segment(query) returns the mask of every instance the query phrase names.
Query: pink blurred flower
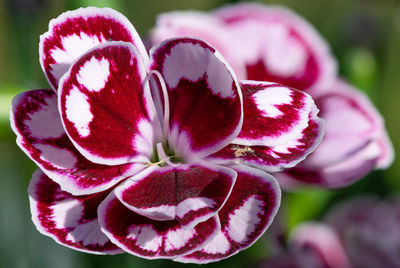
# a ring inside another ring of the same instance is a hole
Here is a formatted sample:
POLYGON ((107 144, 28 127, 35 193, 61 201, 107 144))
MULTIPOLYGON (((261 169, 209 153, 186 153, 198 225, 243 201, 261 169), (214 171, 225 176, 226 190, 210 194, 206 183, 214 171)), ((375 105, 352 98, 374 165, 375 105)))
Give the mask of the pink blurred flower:
POLYGON ((348 268, 352 267, 351 263, 347 255, 336 230, 323 223, 313 222, 306 222, 295 227, 290 236, 287 248, 282 250, 278 253, 260 262, 259 267, 290 268, 348 268))
POLYGON ((99 254, 113 254, 126 252, 149 259, 165 258, 183 262, 205 263, 226 258, 250 246, 263 234, 270 224, 280 204, 280 189, 275 179, 267 173, 294 165, 315 149, 321 138, 322 128, 313 100, 306 94, 274 83, 247 81, 239 83, 231 68, 220 54, 206 42, 193 38, 176 38, 165 41, 152 48, 149 56, 134 28, 124 16, 111 9, 84 8, 64 13, 50 22, 49 31, 40 37, 40 62, 52 88, 27 91, 15 97, 12 104, 11 123, 19 146, 40 168, 33 175, 29 189, 32 218, 39 231, 64 245, 81 251, 99 254))
POLYGON ((400 201, 398 197, 388 200, 381 200, 371 197, 359 197, 344 202, 332 208, 321 222, 305 222, 295 227, 290 235, 287 248, 282 248, 276 253, 260 263, 260 267, 295 268, 318 268, 322 267, 333 268, 373 268, 382 267, 393 268, 400 267, 400 201))
POLYGON ((329 212, 325 218, 325 222, 335 229, 339 236, 342 242, 346 252, 354 267, 367 268, 384 267, 391 268, 400 267, 400 200, 396 198, 389 200, 380 200, 370 197, 363 197, 351 200, 336 206, 329 212))
MULTIPOLYGON (((157 23, 150 36, 151 43, 155 44, 167 38, 178 36, 195 36, 205 39, 218 49, 232 66, 240 79, 248 79, 277 82, 307 92, 315 98, 322 117, 326 123, 326 133, 320 147, 304 162, 295 168, 277 175, 280 182, 285 188, 292 188, 305 183, 319 185, 325 187, 342 187, 350 184, 361 178, 373 169, 387 168, 393 160, 393 149, 380 115, 368 99, 361 93, 338 78, 336 61, 332 54, 328 45, 313 27, 303 19, 286 8, 256 4, 242 3, 221 8, 209 13, 192 11, 164 13, 158 17, 157 23)), ((277 158, 286 150, 278 151, 277 158)))

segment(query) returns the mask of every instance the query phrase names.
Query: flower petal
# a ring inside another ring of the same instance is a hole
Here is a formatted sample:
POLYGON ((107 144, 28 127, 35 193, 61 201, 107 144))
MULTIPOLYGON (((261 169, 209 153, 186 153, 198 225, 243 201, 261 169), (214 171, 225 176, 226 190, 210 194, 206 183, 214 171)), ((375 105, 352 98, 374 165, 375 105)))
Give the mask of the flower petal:
POLYGON ((111 242, 101 231, 97 217, 97 208, 100 203, 105 197, 107 193, 101 193, 88 196, 83 196, 77 197, 61 190, 59 186, 38 169, 33 175, 28 191, 33 222, 41 233, 52 238, 57 242, 65 246, 84 252, 98 254, 113 254, 122 253, 123 251, 111 242))
POLYGON ((165 80, 165 85, 167 89, 170 109, 169 128, 168 140, 170 148, 187 162, 194 157, 202 157, 217 151, 225 146, 236 137, 240 130, 243 118, 242 97, 239 85, 229 66, 222 57, 215 49, 200 39, 182 38, 167 40, 151 50, 152 69, 159 72, 165 80))
POLYGON ((195 250, 213 237, 216 232, 220 227, 216 218, 211 218, 190 229, 184 228, 176 220, 168 221, 155 221, 135 213, 124 206, 116 197, 112 192, 101 204, 98 211, 99 215, 99 221, 103 232, 117 245, 126 251, 134 255, 148 259, 165 258, 172 258, 189 253, 195 250))
POLYGON ((377 163, 380 152, 380 146, 375 142, 371 142, 371 143, 342 161, 323 167, 314 168, 306 166, 308 158, 306 160, 295 167, 279 173, 274 174, 284 189, 296 188, 304 184, 312 184, 330 188, 339 188, 347 186, 358 180, 373 170, 377 163))
POLYGON ((230 43, 230 37, 229 32, 224 30, 224 23, 218 18, 211 13, 196 11, 173 11, 160 14, 157 18, 156 25, 150 33, 150 42, 154 45, 156 45, 167 39, 176 37, 187 36, 192 36, 205 40, 217 49, 229 63, 234 70, 237 77, 244 79, 246 78, 246 71, 244 66, 236 53, 233 53, 230 43))
POLYGON ((225 23, 225 28, 234 39, 230 44, 237 47, 233 51, 239 52, 247 71, 246 79, 264 81, 270 81, 282 84, 301 90, 307 89, 309 93, 321 92, 332 85, 337 75, 337 65, 328 45, 311 24, 290 10, 282 7, 268 7, 264 5, 252 3, 244 3, 225 7, 216 11, 216 16, 225 23))
POLYGON ((322 139, 323 127, 323 122, 320 118, 315 118, 309 122, 309 126, 303 130, 302 137, 286 144, 273 147, 263 146, 248 146, 233 144, 227 146, 218 152, 207 158, 211 161, 218 164, 231 163, 240 163, 248 165, 270 172, 275 172, 280 171, 285 168, 290 168, 295 166, 306 158, 318 145, 322 139))
POLYGON ((361 178, 375 168, 381 168, 379 164, 382 160, 388 164, 393 160, 392 148, 390 142, 384 140, 387 136, 383 121, 379 113, 365 95, 350 86, 342 81, 338 80, 333 88, 327 93, 321 96, 316 99, 317 106, 321 109, 320 115, 325 121, 326 130, 325 135, 321 143, 315 151, 307 157, 307 159, 298 165, 293 170, 288 170, 281 175, 277 175, 278 180, 283 183, 289 182, 293 179, 298 182, 302 182, 316 184, 326 187, 338 188, 346 186, 361 178))
POLYGON ((213 161, 221 164, 226 162, 243 163, 271 172, 281 171, 284 168, 292 167, 301 161, 310 153, 314 150, 321 141, 324 129, 322 120, 317 117, 318 110, 315 105, 312 99, 308 94, 273 83, 250 81, 241 81, 244 103, 244 110, 245 112, 243 126, 239 136, 229 145, 223 149, 209 157, 213 161))
POLYGON ((238 172, 238 177, 232 192, 225 205, 218 213, 221 224, 221 231, 212 239, 199 250, 174 260, 183 262, 204 263, 217 261, 228 257, 251 246, 266 230, 271 223, 277 211, 280 204, 281 193, 277 181, 270 175, 262 171, 244 166, 239 165, 231 167, 238 172))
POLYGON ((155 220, 171 220, 175 219, 183 226, 190 228, 194 227, 199 223, 215 215, 219 209, 223 206, 231 191, 237 175, 236 172, 228 168, 220 166, 213 166, 205 163, 203 164, 190 165, 182 164, 176 167, 152 167, 134 176, 115 189, 115 194, 123 204, 133 211, 139 214, 155 220))
POLYGON ((88 159, 97 163, 110 165, 123 164, 129 162, 148 162, 157 139, 160 134, 159 124, 151 97, 146 75, 146 69, 139 54, 134 46, 128 43, 120 42, 110 42, 106 44, 97 46, 74 63, 68 73, 64 75, 59 88, 59 106, 61 117, 67 133, 78 150, 88 159))
POLYGON ((20 93, 13 99, 11 113, 11 125, 17 136, 17 143, 21 148, 49 177, 60 185, 62 190, 75 195, 83 195, 103 191, 111 187, 125 178, 132 175, 144 167, 142 164, 129 164, 114 166, 109 166, 97 164, 89 161, 80 154, 75 148, 67 136, 63 128, 57 106, 57 97, 53 90, 34 90, 20 93))
POLYGON ((290 238, 290 250, 295 253, 299 263, 309 264, 318 263, 318 267, 347 268, 352 267, 350 261, 340 240, 338 233, 328 225, 315 222, 308 222, 297 226, 293 231, 290 238))
POLYGON ((385 169, 389 167, 393 162, 395 157, 394 155, 394 151, 392 143, 385 129, 383 132, 380 137, 377 141, 381 149, 381 153, 377 163, 376 168, 381 169, 385 169))
POLYGON ((238 136, 232 143, 251 146, 257 145, 266 146, 275 146, 287 144, 289 142, 297 139, 302 136, 303 131, 308 127, 311 114, 317 114, 317 110, 313 100, 308 94, 274 83, 253 81, 241 81, 241 86, 243 95, 244 109, 244 120, 242 129, 238 136))
POLYGON ((291 11, 282 7, 273 7, 252 3, 243 3, 224 7, 210 13, 189 11, 185 12, 167 12, 158 17, 156 26, 151 32, 151 42, 155 44, 168 38, 183 36, 193 36, 202 38, 218 49, 231 65, 240 79, 244 79, 275 82, 302 90, 307 90, 312 93, 324 91, 333 83, 337 75, 337 65, 329 47, 313 26, 291 11))
POLYGON ((62 14, 57 18, 50 21, 49 30, 41 36, 39 48, 41 65, 51 86, 57 90, 62 75, 66 73, 73 62, 83 54, 95 46, 110 41, 120 41, 129 42, 135 45, 144 60, 148 58, 145 48, 141 40, 133 26, 126 17, 116 11, 109 8, 104 8, 88 7, 66 12, 62 14))

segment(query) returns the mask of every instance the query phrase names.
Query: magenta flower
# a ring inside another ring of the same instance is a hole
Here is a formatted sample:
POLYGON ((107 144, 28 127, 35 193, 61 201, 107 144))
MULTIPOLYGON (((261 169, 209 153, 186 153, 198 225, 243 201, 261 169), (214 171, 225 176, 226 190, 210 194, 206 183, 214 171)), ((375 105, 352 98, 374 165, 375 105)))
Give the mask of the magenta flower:
POLYGON ((306 222, 295 227, 290 236, 287 248, 283 249, 278 253, 264 260, 260 263, 259 267, 290 268, 288 267, 299 268, 349 268, 353 267, 342 244, 339 234, 332 228, 330 226, 323 223, 315 222, 306 222))
POLYGON ((293 166, 314 150, 321 138, 322 126, 313 101, 307 94, 273 83, 246 81, 239 83, 234 73, 218 51, 201 39, 187 38, 170 39, 150 49, 150 57, 134 28, 124 16, 110 9, 87 8, 67 12, 50 22, 50 29, 40 39, 40 62, 52 88, 28 91, 15 97, 12 104, 11 121, 19 146, 41 168, 34 173, 29 188, 32 218, 39 231, 64 245, 81 251, 99 254, 113 254, 125 252, 149 259, 166 258, 182 262, 206 263, 228 257, 250 246, 265 232, 275 215, 280 203, 280 189, 275 179, 266 172, 293 166))
POLYGON ((287 189, 303 183, 309 183, 326 187, 341 187, 351 184, 372 170, 388 167, 393 160, 393 149, 380 115, 371 103, 364 95, 338 79, 337 65, 328 45, 313 27, 303 19, 286 8, 280 7, 269 7, 258 4, 243 3, 224 7, 210 13, 198 12, 173 12, 160 15, 155 28, 151 31, 151 42, 155 44, 167 38, 178 36, 197 36, 205 39, 217 48, 232 66, 239 78, 277 82, 310 93, 316 100, 317 105, 326 124, 326 133, 321 145, 311 156, 295 168, 277 175, 279 182, 287 189))

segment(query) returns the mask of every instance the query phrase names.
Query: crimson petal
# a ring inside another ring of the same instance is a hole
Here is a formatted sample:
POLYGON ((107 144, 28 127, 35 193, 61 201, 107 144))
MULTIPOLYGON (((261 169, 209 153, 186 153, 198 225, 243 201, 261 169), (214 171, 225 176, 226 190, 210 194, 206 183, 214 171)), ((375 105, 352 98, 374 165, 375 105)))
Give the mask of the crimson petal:
POLYGON ((292 169, 288 170, 276 176, 283 183, 291 187, 291 181, 295 183, 302 182, 335 188, 346 186, 361 178, 375 168, 381 168, 390 164, 393 160, 393 150, 390 141, 387 137, 382 117, 365 95, 342 81, 338 80, 335 85, 330 91, 316 98, 317 105, 321 110, 321 117, 324 118, 326 127, 325 135, 321 143, 314 152, 309 155, 307 159, 292 169))
POLYGON ((159 124, 157 120, 153 103, 150 94, 149 85, 146 81, 147 77, 146 68, 139 54, 134 46, 128 43, 120 42, 109 42, 106 44, 100 45, 87 53, 74 63, 68 73, 64 75, 59 88, 59 107, 63 123, 68 134, 77 149, 88 159, 96 163, 112 165, 123 164, 129 162, 149 162, 154 145, 160 134, 159 124))
POLYGON ((68 193, 61 190, 59 186, 38 169, 33 175, 28 191, 33 222, 41 233, 52 238, 57 242, 65 246, 84 252, 98 254, 113 254, 122 253, 123 251, 111 242, 101 230, 97 218, 97 210, 99 203, 106 197, 107 192, 100 193, 87 196, 73 196, 68 193))
POLYGON ((57 97, 53 90, 32 90, 20 94, 13 99, 11 113, 11 125, 17 136, 17 143, 21 148, 49 177, 60 185, 61 189, 75 195, 83 195, 98 192, 108 189, 128 176, 132 175, 144 167, 140 164, 129 164, 113 166, 100 165, 89 161, 78 152, 69 139, 63 128, 57 106, 57 97))
POLYGON ((231 194, 223 208, 218 213, 221 224, 221 231, 212 239, 200 249, 188 255, 175 259, 176 260, 182 262, 205 263, 217 261, 228 257, 252 245, 266 230, 271 223, 279 207, 281 194, 279 186, 276 180, 268 174, 262 171, 244 166, 238 165, 231 167, 238 172, 238 177, 231 194))
POLYGON ((209 158, 218 163, 230 162, 247 164, 270 172, 280 171, 284 168, 293 167, 301 161, 316 148, 321 141, 324 128, 323 121, 317 117, 318 110, 315 105, 312 99, 308 94, 274 83, 250 81, 241 81, 244 103, 244 120, 242 129, 238 137, 229 145, 223 149, 209 157, 209 158))
POLYGON ((240 130, 243 118, 242 97, 239 85, 230 67, 216 50, 205 42, 198 39, 184 38, 170 39, 158 45, 151 50, 152 69, 160 73, 164 79, 169 101, 170 112, 169 117, 169 131, 168 140, 170 148, 187 162, 196 157, 202 157, 217 151, 225 146, 236 137, 240 130))
POLYGON ((174 258, 183 254, 187 254, 195 250, 213 237, 220 226, 216 218, 212 218, 195 226, 196 227, 190 229, 184 228, 176 220, 168 221, 155 221, 135 213, 124 206, 116 197, 112 192, 101 204, 98 211, 100 224, 104 233, 109 237, 111 241, 126 251, 134 255, 149 259, 164 258, 174 258))
POLYGON ((78 58, 96 45, 110 41, 121 41, 133 43, 140 53, 143 59, 148 58, 145 48, 141 40, 133 26, 126 17, 116 11, 109 8, 104 8, 88 7, 66 12, 62 14, 57 18, 50 21, 49 27, 49 31, 43 34, 40 39, 40 62, 48 80, 53 89, 57 90, 62 75, 67 72, 71 64, 78 58))
POLYGON ((177 219, 182 226, 191 228, 195 226, 199 223, 215 215, 219 209, 223 206, 231 191, 237 175, 235 171, 225 167, 212 165, 203 163, 190 165, 182 164, 176 167, 152 167, 130 178, 121 185, 116 188, 114 192, 120 201, 130 209, 139 214, 155 220, 170 220, 177 219))

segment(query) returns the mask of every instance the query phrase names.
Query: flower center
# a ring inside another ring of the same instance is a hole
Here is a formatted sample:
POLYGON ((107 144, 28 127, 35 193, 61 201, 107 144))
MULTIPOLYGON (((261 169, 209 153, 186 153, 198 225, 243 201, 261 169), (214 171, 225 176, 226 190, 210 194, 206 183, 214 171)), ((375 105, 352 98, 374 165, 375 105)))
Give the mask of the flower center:
POLYGON ((177 155, 169 148, 168 144, 163 145, 162 143, 157 143, 156 148, 157 154, 154 155, 154 159, 152 159, 151 163, 146 164, 149 166, 158 165, 162 167, 165 166, 171 166, 175 167, 180 165, 182 161, 182 159, 177 155))

